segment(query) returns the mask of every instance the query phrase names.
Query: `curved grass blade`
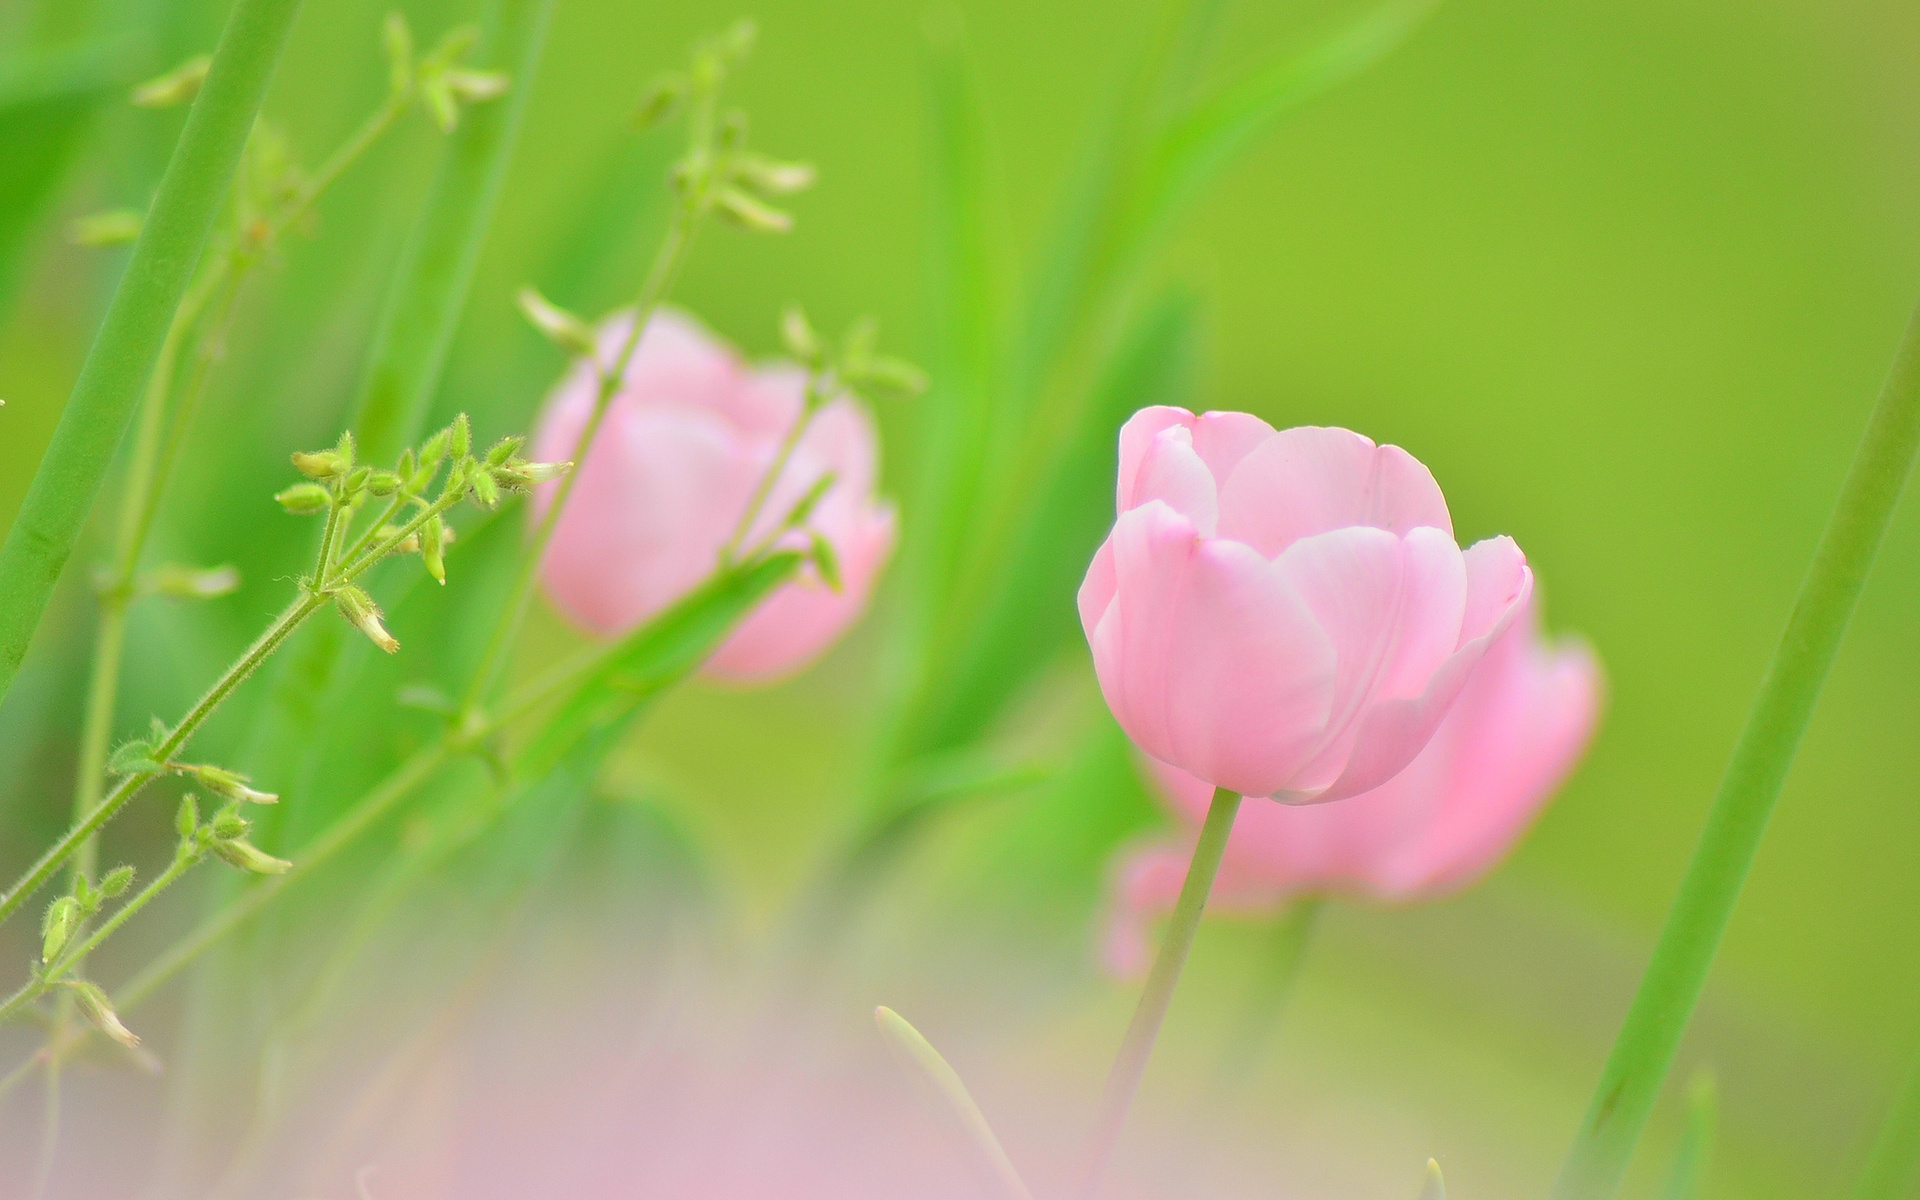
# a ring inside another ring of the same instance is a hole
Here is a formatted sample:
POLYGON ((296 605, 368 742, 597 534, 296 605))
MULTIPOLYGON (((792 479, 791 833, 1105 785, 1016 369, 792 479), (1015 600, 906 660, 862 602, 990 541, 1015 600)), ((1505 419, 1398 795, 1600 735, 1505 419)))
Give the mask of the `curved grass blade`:
POLYGON ((878 1028, 904 1069, 929 1088, 959 1122, 972 1145, 1006 1195, 1014 1200, 1034 1200, 1032 1195, 958 1074, 920 1032, 893 1010, 882 1005, 874 1011, 878 1028))
POLYGON ((1616 1192, 1702 988, 1891 517, 1920 449, 1920 313, 1916 308, 1805 576, 1778 645, 1728 763, 1658 942, 1552 1192, 1553 1200, 1605 1200, 1616 1192))
POLYGON ((130 260, 19 513, 0 548, 0 699, 10 686, 155 363, 172 318, 201 255, 301 0, 236 0, 201 92, 193 105, 130 260))

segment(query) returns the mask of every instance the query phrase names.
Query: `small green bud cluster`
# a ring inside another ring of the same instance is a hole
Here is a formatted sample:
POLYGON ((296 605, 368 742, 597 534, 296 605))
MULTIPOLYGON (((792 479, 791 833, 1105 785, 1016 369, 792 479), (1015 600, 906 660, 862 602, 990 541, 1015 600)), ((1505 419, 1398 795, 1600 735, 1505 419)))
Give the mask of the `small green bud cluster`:
POLYGON ((697 42, 687 68, 661 76, 645 92, 633 119, 636 127, 645 128, 661 122, 684 107, 692 109, 692 141, 687 153, 676 165, 671 178, 684 204, 695 213, 711 212, 739 228, 760 233, 785 233, 793 227, 793 217, 770 201, 808 189, 816 179, 811 164, 777 160, 747 149, 747 115, 736 108, 716 118, 714 111, 718 93, 730 71, 749 54, 757 31, 752 21, 741 21, 727 30, 697 42))
POLYGON ((858 320, 846 331, 837 350, 822 341, 801 309, 793 305, 783 313, 780 324, 781 340, 787 352, 824 384, 816 392, 823 397, 838 390, 905 398, 919 395, 929 385, 925 372, 906 359, 878 353, 878 323, 868 316, 858 320))
POLYGON ((462 61, 476 44, 480 32, 473 26, 461 26, 447 33, 433 49, 415 60, 413 35, 403 16, 397 12, 389 13, 383 29, 391 92, 398 102, 416 93, 429 116, 443 132, 451 133, 458 125, 461 106, 485 102, 506 94, 511 80, 505 73, 475 69, 462 61))
POLYGON ((467 499, 484 508, 494 508, 505 493, 524 492, 536 483, 560 477, 572 464, 532 462, 519 455, 524 438, 504 438, 478 458, 473 455, 470 421, 463 413, 416 448, 405 450, 391 470, 358 462, 350 430, 331 448, 294 453, 291 464, 306 478, 274 496, 290 514, 329 516, 329 531, 340 531, 324 552, 320 569, 307 585, 333 600, 340 615, 387 653, 398 651, 399 644, 385 628, 379 604, 351 578, 377 559, 392 554, 419 555, 430 576, 445 585, 445 550, 455 539, 444 514, 457 502, 467 499), (386 513, 343 555, 337 552, 360 510, 370 499, 387 503, 386 513), (448 469, 436 495, 432 490, 444 466, 448 469))
POLYGON ((87 921, 97 914, 106 901, 123 895, 134 881, 135 873, 131 866, 122 866, 110 872, 96 886, 83 875, 76 874, 70 892, 52 901, 43 915, 41 962, 55 962, 87 921))
POLYGON ((196 860, 210 853, 237 869, 260 875, 282 874, 292 866, 291 862, 265 853, 250 843, 251 823, 240 815, 240 801, 230 801, 205 822, 201 821, 196 798, 190 793, 184 796, 176 813, 176 831, 179 837, 176 853, 176 862, 196 860))

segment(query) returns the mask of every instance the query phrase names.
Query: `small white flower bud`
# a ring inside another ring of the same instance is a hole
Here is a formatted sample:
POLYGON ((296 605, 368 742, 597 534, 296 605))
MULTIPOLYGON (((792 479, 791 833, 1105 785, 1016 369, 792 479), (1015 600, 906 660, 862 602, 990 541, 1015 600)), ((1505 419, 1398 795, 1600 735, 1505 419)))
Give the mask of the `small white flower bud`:
POLYGON ((737 226, 750 232, 769 233, 786 233, 792 229, 793 219, 791 215, 764 202, 735 187, 723 187, 714 193, 713 201, 718 214, 737 226))
POLYGON ((348 584, 334 593, 336 605, 342 616, 367 636, 381 649, 390 654, 398 651, 400 645, 385 628, 381 621, 382 613, 369 595, 362 588, 348 584))
POLYGON ((517 295, 518 306, 531 324, 552 343, 572 355, 591 357, 595 354, 596 347, 592 329, 579 317, 553 304, 532 287, 524 287, 517 295))
POLYGON ((183 796, 176 811, 175 826, 178 836, 183 839, 192 838, 199 828, 199 816, 196 798, 193 794, 189 793, 183 796))
POLYGON ((333 449, 313 452, 296 452, 290 456, 291 463, 304 475, 311 479, 320 480, 330 479, 347 473, 351 468, 351 462, 333 449))
POLYGON ((227 800, 260 804, 278 803, 279 795, 253 789, 247 776, 219 767, 208 765, 184 765, 179 768, 181 773, 192 777, 213 794, 227 800))
POLYGON ((42 926, 43 944, 41 962, 52 962, 64 948, 81 919, 81 905, 75 897, 69 895, 57 898, 47 907, 42 926))
POLYGON ((242 870, 261 875, 276 875, 284 873, 292 866, 292 862, 266 854, 242 838, 215 840, 209 848, 225 862, 242 870))
POLYGON ((422 528, 419 545, 423 563, 429 574, 444 587, 446 580, 443 551, 445 543, 444 535, 447 531, 441 518, 436 516, 429 519, 422 528))
POLYGON ((78 1006, 90 1022, 103 1033, 122 1045, 130 1048, 138 1045, 140 1040, 121 1021, 104 992, 90 981, 70 981, 66 984, 75 994, 78 1006))
POLYGON ((462 412, 456 416, 455 420, 448 428, 449 440, 449 451, 455 460, 465 459, 469 454, 471 442, 471 428, 469 419, 466 413, 462 412))
POLYGON ((201 570, 168 563, 141 577, 141 589, 147 593, 183 599, 210 599, 230 594, 241 585, 240 571, 230 564, 201 570))

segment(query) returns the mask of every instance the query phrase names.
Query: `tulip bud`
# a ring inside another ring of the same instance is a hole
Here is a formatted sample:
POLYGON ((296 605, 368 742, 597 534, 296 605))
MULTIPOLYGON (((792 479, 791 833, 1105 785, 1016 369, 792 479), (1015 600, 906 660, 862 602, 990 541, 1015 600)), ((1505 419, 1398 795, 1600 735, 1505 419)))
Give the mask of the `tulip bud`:
POLYGON ((783 344, 788 353, 804 365, 817 368, 821 358, 821 347, 818 337, 803 311, 797 306, 790 306, 783 313, 780 320, 780 333, 783 344))
POLYGON ((240 586, 241 576, 237 568, 228 564, 202 570, 168 563, 141 577, 140 590, 146 593, 184 599, 210 599, 230 594, 240 586))
POLYGON ((135 210, 124 209, 107 211, 77 218, 68 226, 68 239, 72 244, 88 247, 105 247, 129 244, 137 239, 144 223, 144 214, 135 210))
POLYGON ((409 91, 413 85, 414 61, 414 42, 410 28, 404 16, 398 10, 387 14, 383 28, 383 39, 389 67, 390 88, 396 96, 409 91))
POLYGON ((112 899, 121 895, 129 888, 135 877, 135 869, 129 865, 123 865, 110 872, 102 879, 99 890, 102 897, 112 899))
POLYGON ((249 786, 250 780, 247 776, 215 766, 205 765, 189 765, 181 768, 181 772, 195 778, 213 794, 227 800, 260 804, 278 803, 279 795, 260 791, 249 786))
POLYGON ((203 54, 190 59, 173 70, 139 86, 132 92, 131 101, 135 106, 153 108, 170 107, 191 102, 197 95, 211 66, 211 56, 203 54))
POLYGON ((331 505, 332 497, 326 489, 315 483, 303 483, 294 485, 275 494, 274 498, 287 512, 297 515, 313 515, 324 511, 331 505))
POLYGON ((401 647, 382 625, 380 609, 363 589, 353 585, 346 585, 334 593, 337 607, 343 617, 360 630, 382 650, 391 654, 401 647))
POLYGON ((792 229, 793 221, 791 215, 766 203, 735 187, 722 187, 714 195, 713 200, 717 214, 743 230, 760 233, 786 233, 792 229))
POLYGON ((292 464, 309 479, 322 480, 333 478, 345 474, 350 468, 350 461, 332 449, 313 452, 296 452, 290 456, 292 464))
POLYGON ((553 304, 532 287, 521 288, 517 296, 517 304, 530 323, 551 342, 570 354, 591 358, 596 349, 593 333, 589 326, 577 316, 553 304))
POLYGON ((75 897, 69 895, 57 898, 48 906, 43 919, 42 931, 43 941, 41 962, 51 962, 56 959, 81 921, 81 905, 75 897))
POLYGON ((210 848, 220 859, 235 867, 258 875, 276 875, 284 873, 292 866, 292 862, 266 854, 242 838, 214 840, 210 848))
POLYGON ((69 981, 65 985, 74 992, 80 1009, 91 1023, 104 1034, 124 1046, 131 1048, 137 1046, 140 1040, 120 1020, 104 992, 95 984, 89 981, 69 981))

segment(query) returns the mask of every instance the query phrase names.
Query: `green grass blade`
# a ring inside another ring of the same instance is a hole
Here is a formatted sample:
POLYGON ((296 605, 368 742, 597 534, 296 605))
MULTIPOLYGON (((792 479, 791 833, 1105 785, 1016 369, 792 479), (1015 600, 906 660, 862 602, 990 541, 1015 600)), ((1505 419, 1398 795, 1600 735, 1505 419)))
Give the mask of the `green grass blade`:
POLYGON ((1079 625, 1074 600, 1081 577, 1112 520, 1118 429, 1137 408, 1156 403, 1179 404, 1191 395, 1198 371, 1199 305, 1192 293, 1178 292, 1164 297, 1144 313, 1124 342, 1075 435, 1016 538, 996 592, 978 622, 943 663, 946 682, 908 749, 917 754, 960 746, 980 736, 1005 703, 1073 637, 1079 625))
POLYGON ((301 0, 236 0, 200 95, 194 103, 129 262, 19 514, 0 548, 0 698, 13 680, 155 362, 173 314, 199 260, 301 0))
POLYGON ((1916 309, 1804 580, 1783 634, 1726 769, 1655 950, 1552 1193, 1554 1200, 1606 1200, 1615 1193, 1696 1003, 1787 774, 1920 445, 1920 309, 1916 309))
POLYGON ((1703 1190, 1711 1160, 1718 1115, 1717 1090, 1711 1074, 1702 1072, 1696 1075, 1690 1088, 1687 1122, 1668 1177, 1666 1200, 1697 1200, 1703 1190))
POLYGON ((1031 1194, 959 1075, 919 1031, 892 1009, 882 1005, 874 1011, 878 1028, 904 1069, 929 1088, 960 1123, 972 1147, 978 1153, 1005 1194, 1015 1200, 1034 1200, 1031 1194))
POLYGON ((1916 1058, 1901 1086, 1874 1140, 1865 1165, 1851 1192, 1851 1200, 1904 1200, 1913 1195, 1916 1183, 1920 1183, 1920 1058, 1916 1058))
POLYGON ((757 603, 793 576, 803 561, 797 553, 781 552, 749 566, 721 573, 624 637, 613 653, 576 688, 544 722, 515 760, 516 774, 536 778, 550 769, 585 735, 621 721, 694 672, 757 603))
POLYGON ((1299 54, 1257 70, 1170 125, 1149 154, 1138 193, 1119 239, 1124 256, 1144 253, 1184 205, 1257 136, 1277 120, 1379 61, 1406 40, 1435 6, 1438 0, 1396 0, 1358 19, 1299 54))
POLYGON ((901 567, 909 595, 908 635, 923 647, 935 629, 967 548, 993 434, 995 337, 994 316, 1000 293, 993 265, 1000 248, 989 226, 986 133, 958 38, 936 40, 928 53, 928 134, 930 149, 934 353, 930 363, 933 388, 921 407, 926 416, 920 449, 919 488, 907 513, 909 524, 901 567))
POLYGON ((389 461, 420 437, 460 318, 524 120, 555 0, 492 0, 484 24, 484 40, 478 61, 511 76, 511 89, 500 101, 469 107, 449 142, 400 264, 379 325, 352 423, 363 455, 371 461, 389 461))

